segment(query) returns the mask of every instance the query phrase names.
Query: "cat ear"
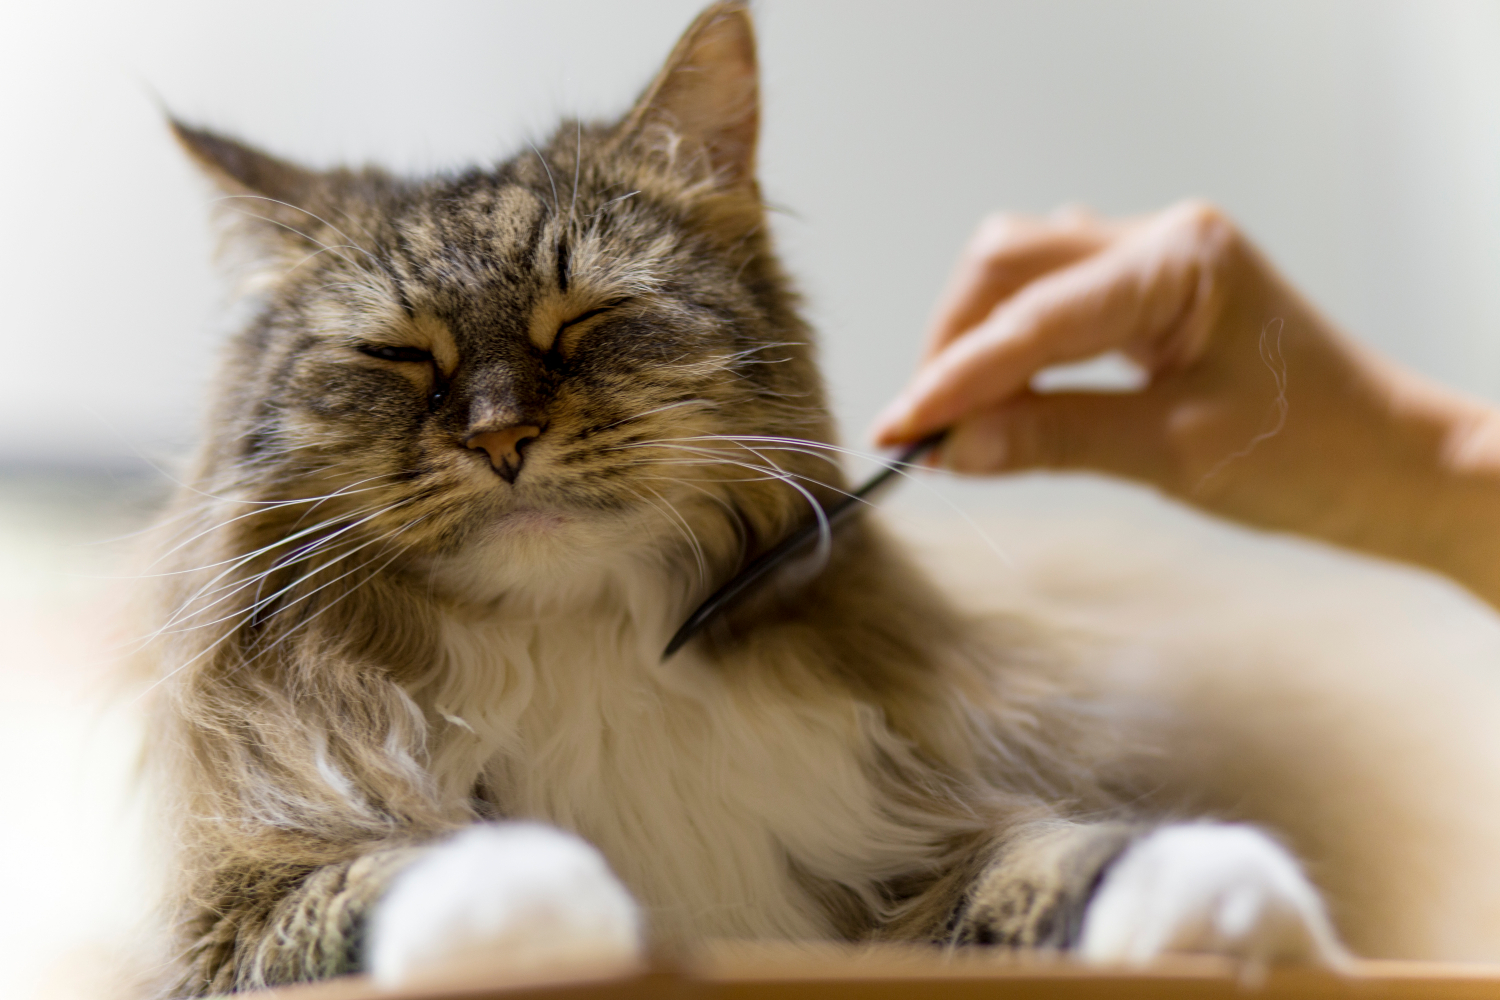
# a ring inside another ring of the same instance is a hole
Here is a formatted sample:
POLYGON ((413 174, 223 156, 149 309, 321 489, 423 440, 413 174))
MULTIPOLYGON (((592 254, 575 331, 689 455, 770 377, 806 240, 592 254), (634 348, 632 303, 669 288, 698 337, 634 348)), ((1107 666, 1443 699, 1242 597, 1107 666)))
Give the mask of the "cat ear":
POLYGON ((759 121, 758 74, 753 26, 744 0, 724 0, 705 9, 678 42, 662 70, 624 122, 623 133, 650 148, 676 150, 683 141, 704 155, 716 182, 721 186, 755 188, 755 158, 759 121))
POLYGON ((231 237, 238 237, 263 251, 290 251, 321 246, 313 236, 321 224, 317 214, 327 212, 328 184, 324 175, 271 156, 222 135, 169 119, 170 128, 183 149, 225 196, 220 206, 231 237))
POLYGON ((316 175, 302 168, 260 152, 233 140, 207 130, 193 128, 171 118, 169 123, 175 137, 196 164, 226 193, 259 196, 295 204, 316 186, 316 175))

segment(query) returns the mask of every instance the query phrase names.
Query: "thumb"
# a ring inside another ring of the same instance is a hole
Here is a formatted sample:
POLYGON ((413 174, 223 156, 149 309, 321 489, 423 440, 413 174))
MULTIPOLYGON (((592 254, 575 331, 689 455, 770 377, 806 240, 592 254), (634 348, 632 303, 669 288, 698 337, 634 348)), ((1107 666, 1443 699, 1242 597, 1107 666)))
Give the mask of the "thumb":
POLYGON ((1038 394, 1027 391, 992 409, 982 411, 952 427, 938 455, 940 463, 960 473, 980 474, 1031 469, 1069 469, 1098 471, 1163 485, 1168 466, 1165 436, 1166 401, 1154 392, 1120 393, 1083 392, 1038 394))

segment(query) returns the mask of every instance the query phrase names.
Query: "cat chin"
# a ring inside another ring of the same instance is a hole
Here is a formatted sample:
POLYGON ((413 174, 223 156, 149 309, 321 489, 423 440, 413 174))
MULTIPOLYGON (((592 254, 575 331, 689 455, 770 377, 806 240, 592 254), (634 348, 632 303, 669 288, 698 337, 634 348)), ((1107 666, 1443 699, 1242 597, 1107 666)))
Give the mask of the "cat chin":
POLYGON ((592 518, 571 513, 524 509, 498 515, 458 553, 441 557, 428 567, 427 578, 440 590, 450 595, 462 595, 466 603, 521 602, 537 610, 587 607, 612 596, 618 598, 622 586, 631 591, 649 582, 649 589, 659 593, 674 590, 668 580, 683 575, 666 568, 663 553, 671 542, 654 526, 630 517, 592 518))
POLYGON ((495 518, 491 531, 500 536, 510 538, 520 537, 525 538, 547 537, 566 530, 578 519, 566 513, 533 508, 517 508, 505 512, 495 518))

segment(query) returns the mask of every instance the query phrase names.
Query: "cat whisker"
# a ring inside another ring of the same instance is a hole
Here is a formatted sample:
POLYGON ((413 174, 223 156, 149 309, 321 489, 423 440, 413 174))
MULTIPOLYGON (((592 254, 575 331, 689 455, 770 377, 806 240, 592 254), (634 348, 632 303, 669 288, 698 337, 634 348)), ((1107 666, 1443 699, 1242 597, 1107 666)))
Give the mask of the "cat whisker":
POLYGON ((582 147, 581 136, 581 120, 575 120, 575 173, 573 181, 573 192, 568 219, 570 227, 573 222, 577 202, 581 172, 581 151, 582 147))
MULTIPOLYGON (((282 206, 303 214, 325 226, 345 241, 345 247, 364 253, 379 268, 383 274, 387 274, 387 264, 368 250, 359 246, 347 233, 320 216, 300 206, 264 195, 256 194, 229 194, 219 197, 216 201, 245 200, 255 200, 282 206)), ((323 244, 312 237, 276 220, 247 213, 240 213, 281 226, 311 242, 323 244)), ((346 262, 353 264, 353 262, 345 258, 346 262)))
POLYGON ((620 446, 621 450, 637 447, 658 447, 675 448, 690 453, 709 454, 713 459, 712 464, 737 466, 746 470, 761 473, 769 478, 778 480, 795 490, 806 500, 818 524, 818 541, 814 556, 819 565, 825 562, 831 549, 831 528, 824 507, 811 492, 797 480, 802 477, 819 486, 827 485, 783 469, 773 461, 764 459, 769 464, 761 465, 735 460, 710 449, 681 445, 675 441, 659 441, 620 446))
MULTIPOLYGON (((647 476, 638 477, 646 481, 657 481, 687 486, 700 492, 724 508, 729 513, 738 519, 738 514, 733 505, 724 498, 698 484, 703 483, 721 483, 725 481, 720 478, 706 478, 697 480, 671 476, 647 476)), ((776 478, 767 476, 743 481, 761 481, 776 478)))
MULTIPOLYGON (((238 627, 225 630, 223 635, 214 640, 203 649, 169 671, 139 692, 131 703, 133 704, 146 697, 156 688, 189 667, 194 663, 210 654, 218 647, 236 635, 238 627)), ((336 600, 300 623, 281 637, 271 648, 276 646, 336 604, 336 600)), ((388 541, 414 526, 429 515, 424 515, 389 533, 380 540, 388 541)), ((365 582, 373 578, 400 556, 399 552, 368 576, 365 582)), ((240 624, 248 624, 257 612, 253 610, 241 615, 240 624)), ((358 567, 352 572, 369 565, 376 560, 372 559, 358 567)), ((346 598, 356 588, 352 588, 338 599, 346 598)), ((237 665, 236 670, 246 665, 247 661, 237 665)), ((336 579, 342 579, 347 573, 336 579)))
MULTIPOLYGON (((335 599, 282 634, 277 640, 236 666, 235 671, 242 669, 273 650, 336 606, 381 573, 403 554, 398 551, 370 573, 358 585, 347 590, 335 599)), ((423 515, 386 534, 380 541, 389 543, 424 520, 431 515, 423 515)), ((373 564, 380 557, 376 556, 317 589, 324 589, 331 584, 373 564)))
MULTIPOLYGON (((143 456, 137 455, 156 472, 174 485, 192 494, 205 500, 234 504, 238 504, 262 506, 275 506, 287 501, 268 501, 252 500, 236 497, 225 496, 215 493, 206 492, 191 485, 183 482, 143 456)), ((381 474, 388 477, 393 474, 381 474)))
MULTIPOLYGON (((329 534, 316 537, 310 542, 276 558, 268 568, 246 579, 244 583, 252 583, 278 571, 305 561, 337 542, 340 537, 368 522, 402 506, 406 501, 398 501, 382 508, 368 508, 326 521, 317 527, 329 527, 349 518, 365 514, 370 514, 358 521, 347 524, 329 534)), ((236 587, 242 581, 235 581, 202 595, 207 596, 229 587, 236 587)), ((347 540, 338 544, 348 544, 347 540)))
MULTIPOLYGON (((229 614, 207 621, 175 628, 171 626, 192 621, 210 611, 213 607, 230 599, 257 584, 263 575, 259 574, 246 580, 235 581, 228 593, 205 605, 194 607, 192 601, 185 602, 171 618, 160 627, 147 634, 120 644, 116 650, 129 648, 142 649, 163 636, 194 632, 240 616, 245 613, 245 608, 238 608, 229 614)), ((251 612, 259 610, 252 605, 251 612)))
POLYGON ((640 190, 634 190, 609 200, 602 204, 592 217, 595 218, 606 209, 640 194, 640 190))
MULTIPOLYGON (((228 614, 212 620, 174 629, 161 629, 145 638, 149 642, 159 635, 188 633, 248 614, 252 617, 282 594, 371 544, 367 542, 341 554, 304 573, 281 590, 264 598, 260 597, 259 587, 276 569, 285 568, 303 560, 293 560, 231 584, 230 591, 206 605, 198 607, 189 614, 174 616, 174 621, 189 621, 207 612, 213 607, 230 599, 253 586, 257 587, 254 601, 245 608, 238 608, 228 614)), ((322 553, 326 548, 319 548, 308 553, 303 559, 322 553)), ((352 540, 342 543, 346 546, 355 544, 352 540)))
POLYGON ((688 406, 702 406, 711 407, 717 405, 713 401, 695 398, 687 400, 683 400, 638 413, 599 427, 596 431, 601 432, 653 415, 688 406))
POLYGON ((262 592, 266 582, 275 573, 309 561, 322 554, 328 554, 343 549, 341 553, 309 569, 284 589, 292 588, 373 544, 377 540, 371 540, 358 544, 359 539, 345 539, 335 545, 330 541, 322 540, 308 547, 295 558, 278 560, 274 566, 259 574, 250 581, 255 583, 252 606, 257 612, 278 597, 278 593, 262 599, 262 592))
MULTIPOLYGON (((321 504, 337 497, 378 490, 381 487, 353 488, 387 476, 376 476, 355 483, 330 493, 312 497, 268 503, 253 510, 208 527, 164 552, 145 568, 156 565, 182 548, 201 538, 243 519, 306 503, 314 505, 309 512, 321 504)), ((163 574, 150 574, 150 576, 166 576, 194 572, 223 564, 217 563, 163 574)))
POLYGON ((533 152, 545 171, 552 189, 554 216, 560 215, 560 203, 554 177, 546 158, 533 142, 529 144, 533 152))
MULTIPOLYGON (((179 526, 177 531, 166 535, 163 544, 179 539, 188 531, 193 530, 202 524, 202 516, 215 508, 215 500, 205 499, 199 503, 191 506, 183 506, 175 512, 139 530, 104 539, 81 543, 85 545, 99 545, 155 533, 164 533, 166 529, 174 525, 179 526)), ((271 510, 282 506, 311 501, 319 498, 301 498, 285 501, 232 501, 227 497, 217 502, 234 502, 259 505, 261 510, 271 510)), ((127 576, 93 577, 108 579, 131 579, 146 578, 139 574, 127 576)), ((161 560, 159 557, 145 568, 149 568, 161 560)), ((219 525, 231 523, 226 520, 219 525)))
MULTIPOLYGON (((285 544, 366 512, 362 511, 333 518, 262 547, 245 556, 232 560, 233 564, 206 583, 194 594, 185 600, 178 610, 163 624, 163 628, 176 624, 195 603, 225 588, 212 586, 240 567, 249 563, 257 557, 285 544)), ((319 544, 326 544, 333 539, 399 506, 399 502, 375 511, 362 519, 339 529, 319 544)), ((234 581, 225 586, 234 588, 230 595, 217 599, 207 607, 211 607, 254 582, 259 577, 252 577, 247 581, 234 581)), ((202 614, 201 608, 192 615, 202 614)))
MULTIPOLYGON (((279 542, 264 547, 247 556, 238 556, 215 562, 185 569, 153 574, 143 574, 123 579, 147 579, 186 575, 202 572, 223 566, 228 566, 184 602, 184 607, 197 600, 238 584, 241 581, 234 581, 221 587, 212 586, 238 568, 253 560, 257 556, 280 544, 279 542)), ((313 531, 336 524, 343 520, 364 513, 372 508, 365 509, 331 518, 307 530, 313 531)))
POLYGON ((338 251, 344 249, 352 249, 359 250, 363 248, 348 244, 337 244, 335 245, 321 245, 318 249, 307 255, 280 274, 284 279, 303 265, 326 252, 333 252, 352 265, 354 263, 338 251))
MULTIPOLYGON (((701 457, 681 459, 654 460, 650 464, 684 465, 701 468, 706 464, 725 464, 761 473, 751 478, 738 478, 736 482, 753 482, 777 480, 793 485, 792 478, 856 500, 871 509, 876 505, 867 498, 859 496, 837 485, 805 474, 783 469, 778 465, 772 468, 731 460, 716 449, 699 446, 687 446, 680 449, 699 456, 708 456, 708 461, 701 457)), ((972 526, 1008 566, 1013 564, 1003 551, 999 550, 983 531, 971 522, 972 526)), ((683 477, 672 476, 668 477, 641 477, 654 478, 691 485, 694 481, 683 477)), ((676 442, 645 442, 642 446, 655 447, 672 447, 676 442)), ((697 440, 713 440, 718 436, 699 436, 697 440)), ((800 451, 813 457, 825 457, 814 452, 800 451)), ((725 482, 720 477, 699 482, 725 482)), ((820 529, 820 544, 823 535, 820 529)))
POLYGON ((672 514, 692 549, 697 566, 700 582, 706 582, 708 578, 707 560, 700 541, 687 520, 675 506, 659 492, 646 485, 645 488, 660 500, 672 514))
MULTIPOLYGON (((326 244, 307 233, 279 220, 252 212, 238 209, 232 209, 236 214, 277 226, 317 246, 322 250, 331 250, 341 259, 352 267, 356 266, 354 260, 338 251, 346 248, 347 244, 333 245, 326 244)), ((349 247, 355 249, 361 249, 356 247, 349 247)))
MULTIPOLYGON (((347 518, 354 517, 375 509, 369 507, 342 514, 298 532, 270 545, 244 556, 235 556, 213 563, 159 573, 142 573, 107 578, 114 579, 148 579, 192 574, 233 563, 240 564, 275 547, 347 518)), ((244 519, 302 503, 314 503, 314 510, 318 504, 338 496, 371 491, 378 487, 371 487, 367 490, 338 491, 324 496, 281 502, 242 514, 202 529, 195 535, 179 543, 160 555, 144 568, 148 570, 191 543, 244 519)), ((300 524, 304 518, 295 523, 300 524)))
MULTIPOLYGON (((374 545, 384 544, 393 536, 389 534, 365 542, 321 564, 305 573, 296 580, 251 606, 252 618, 282 595, 291 591, 317 575, 361 551, 374 545)), ((267 618, 273 617, 307 600, 328 587, 356 572, 369 563, 365 563, 358 567, 353 568, 299 596, 294 600, 278 606, 267 618)))
POLYGON ((735 369, 739 367, 760 364, 779 364, 794 360, 789 357, 761 360, 752 360, 753 356, 766 350, 781 347, 794 347, 805 346, 794 342, 768 342, 748 349, 730 354, 714 356, 693 361, 686 364, 671 363, 660 366, 664 370, 684 372, 697 375, 707 375, 717 372, 726 372, 741 378, 747 377, 735 369))
MULTIPOLYGON (((723 483, 727 481, 722 477, 718 477, 695 479, 673 476, 643 476, 639 479, 687 484, 708 483, 723 483)), ((750 477, 738 477, 730 481, 737 483, 751 483, 778 480, 782 477, 777 474, 766 474, 750 477)), ((677 462, 651 463, 655 464, 677 464, 688 465, 701 468, 704 463, 696 460, 684 460, 677 462)))
MULTIPOLYGON (((378 242, 365 224, 357 218, 346 208, 342 206, 335 206, 335 210, 349 223, 357 227, 363 236, 372 243, 378 242)), ((349 242, 355 242, 344 233, 336 229, 334 231, 345 238, 349 242)))
POLYGON ((702 439, 742 439, 794 445, 798 448, 814 449, 864 459, 890 467, 905 480, 915 483, 930 495, 935 497, 963 520, 1007 568, 1015 569, 1015 561, 966 510, 933 486, 925 477, 911 475, 912 470, 928 472, 937 471, 919 462, 905 462, 893 461, 877 452, 850 448, 816 440, 765 435, 705 435, 702 439))

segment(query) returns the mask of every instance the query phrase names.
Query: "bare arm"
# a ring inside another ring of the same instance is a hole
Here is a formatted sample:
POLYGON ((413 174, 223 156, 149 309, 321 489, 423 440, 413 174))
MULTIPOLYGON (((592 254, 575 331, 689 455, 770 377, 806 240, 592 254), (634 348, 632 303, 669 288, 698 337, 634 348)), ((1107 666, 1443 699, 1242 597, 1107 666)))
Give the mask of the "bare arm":
POLYGON ((1342 333, 1298 294, 1220 211, 1191 201, 1140 219, 1113 221, 1076 213, 1048 219, 997 219, 985 223, 963 256, 932 323, 925 360, 910 385, 877 422, 881 443, 909 442, 946 425, 953 428, 940 460, 961 472, 982 473, 1036 468, 1093 469, 1142 481, 1206 510, 1256 526, 1300 533, 1444 572, 1500 608, 1500 412, 1403 369, 1342 333), (1051 365, 1082 359, 1120 349, 1151 373, 1141 393, 1033 393, 1031 376, 1051 365))

